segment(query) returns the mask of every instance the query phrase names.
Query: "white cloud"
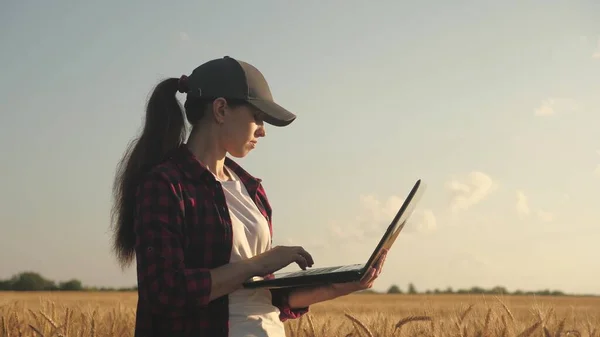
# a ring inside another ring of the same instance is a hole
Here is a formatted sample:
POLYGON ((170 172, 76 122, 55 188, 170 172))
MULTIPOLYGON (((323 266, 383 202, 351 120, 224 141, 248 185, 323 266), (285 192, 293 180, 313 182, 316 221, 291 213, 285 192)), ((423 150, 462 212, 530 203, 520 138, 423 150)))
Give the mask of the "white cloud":
POLYGON ((554 215, 551 213, 546 211, 540 210, 538 210, 537 213, 539 219, 544 222, 550 222, 554 220, 554 215))
POLYGON ((392 195, 383 203, 373 195, 360 195, 360 204, 367 214, 365 214, 362 216, 367 218, 365 219, 372 222, 390 221, 396 214, 404 201, 404 199, 397 196, 392 195))
MULTIPOLYGON (((528 216, 533 213, 531 209, 529 204, 529 200, 525 194, 522 190, 516 190, 516 197, 517 200, 516 205, 516 209, 517 213, 521 216, 528 216)), ((554 215, 550 212, 539 209, 535 211, 535 215, 537 215, 537 218, 543 222, 550 222, 554 220, 554 215)))
POLYGON ((571 99, 565 98, 557 98, 551 97, 542 101, 539 107, 534 110, 534 115, 540 117, 550 116, 562 112, 573 111, 577 109, 578 107, 575 101, 571 99))
POLYGON ((516 192, 517 196, 517 201, 516 205, 517 213, 521 215, 528 215, 530 214, 530 210, 527 197, 525 196, 524 192, 520 190, 516 192))
POLYGON ((535 110, 535 115, 538 116, 545 116, 554 115, 555 113, 553 105, 554 105, 554 101, 551 99, 547 99, 540 104, 542 105, 535 110))
POLYGON ((465 181, 453 179, 446 184, 447 189, 449 189, 452 195, 452 198, 450 207, 454 213, 466 210, 482 201, 483 200, 496 189, 497 185, 490 176, 482 172, 474 171, 469 173, 465 181))
POLYGON ((330 234, 337 239, 342 239, 343 241, 356 240, 362 240, 367 234, 364 229, 357 226, 351 226, 353 225, 348 226, 348 224, 341 225, 337 222, 332 221, 329 225, 329 230, 330 234))

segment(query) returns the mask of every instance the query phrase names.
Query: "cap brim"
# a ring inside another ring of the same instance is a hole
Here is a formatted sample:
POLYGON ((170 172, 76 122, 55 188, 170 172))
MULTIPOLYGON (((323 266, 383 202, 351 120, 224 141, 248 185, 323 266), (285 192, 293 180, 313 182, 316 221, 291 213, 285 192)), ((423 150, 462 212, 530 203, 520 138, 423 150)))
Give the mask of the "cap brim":
POLYGON ((265 114, 264 119, 265 122, 272 125, 281 127, 286 126, 290 124, 295 120, 297 116, 293 113, 282 107, 276 103, 272 101, 261 100, 255 99, 251 99, 247 102, 265 114))

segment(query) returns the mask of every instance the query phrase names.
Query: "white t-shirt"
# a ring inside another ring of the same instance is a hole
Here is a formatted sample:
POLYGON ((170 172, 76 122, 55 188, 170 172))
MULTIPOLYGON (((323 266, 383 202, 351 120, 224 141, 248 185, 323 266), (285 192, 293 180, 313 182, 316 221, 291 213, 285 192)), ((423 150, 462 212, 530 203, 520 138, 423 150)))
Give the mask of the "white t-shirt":
MULTIPOLYGON (((232 224, 233 242, 230 261, 234 262, 253 257, 271 248, 271 239, 267 221, 261 213, 247 191, 244 185, 236 174, 225 167, 232 180, 220 181, 225 195, 232 224)), ((284 325, 279 318, 279 311, 277 307, 273 306, 271 294, 268 289, 239 289, 229 295, 229 312, 230 330, 229 337, 285 337, 284 325)))

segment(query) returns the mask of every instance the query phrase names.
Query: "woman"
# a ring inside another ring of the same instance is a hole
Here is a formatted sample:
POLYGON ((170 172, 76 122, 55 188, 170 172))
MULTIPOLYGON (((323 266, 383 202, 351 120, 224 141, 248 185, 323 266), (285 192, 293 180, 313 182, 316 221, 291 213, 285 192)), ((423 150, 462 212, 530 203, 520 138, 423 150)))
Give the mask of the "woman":
POLYGON ((122 267, 129 265, 135 257, 137 263, 138 297, 135 331, 135 337, 170 336, 196 336, 229 337, 256 336, 285 337, 283 322, 287 319, 299 317, 308 311, 310 305, 369 288, 380 272, 384 257, 362 282, 297 289, 273 290, 247 290, 242 287, 243 282, 254 276, 267 276, 294 262, 304 269, 313 265, 312 256, 301 247, 271 247, 272 211, 260 179, 253 177, 225 154, 241 159, 257 146, 259 139, 265 136, 265 123, 281 127, 289 124, 297 117, 274 102, 268 85, 261 73, 253 66, 229 57, 203 63, 188 76, 167 79, 157 85, 148 102, 144 128, 141 135, 130 147, 120 164, 114 188, 116 200, 113 216, 116 224, 114 248, 122 267), (192 127, 189 137, 184 144, 186 132, 184 114, 176 98, 177 91, 187 94, 185 116, 192 127))

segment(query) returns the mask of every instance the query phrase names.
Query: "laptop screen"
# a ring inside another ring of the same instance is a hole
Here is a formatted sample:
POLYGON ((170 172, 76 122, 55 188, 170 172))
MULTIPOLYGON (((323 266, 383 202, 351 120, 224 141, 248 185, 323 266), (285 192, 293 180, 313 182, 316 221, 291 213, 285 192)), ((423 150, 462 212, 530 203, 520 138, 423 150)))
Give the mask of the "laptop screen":
POLYGON ((374 265, 383 249, 387 249, 389 250, 394 243, 397 237, 402 230, 412 214, 426 187, 421 182, 421 180, 418 180, 413 187, 384 234, 375 250, 373 252, 369 260, 365 266, 365 270, 374 265))

